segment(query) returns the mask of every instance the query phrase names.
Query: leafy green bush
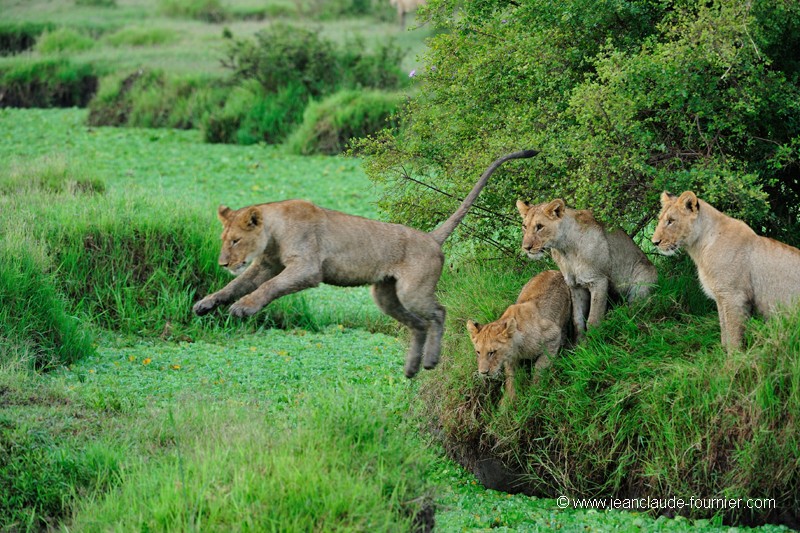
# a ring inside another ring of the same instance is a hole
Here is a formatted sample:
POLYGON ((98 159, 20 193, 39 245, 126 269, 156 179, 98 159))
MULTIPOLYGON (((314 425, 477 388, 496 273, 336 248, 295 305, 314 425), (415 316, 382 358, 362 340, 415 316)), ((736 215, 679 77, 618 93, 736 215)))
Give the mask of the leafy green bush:
POLYGON ((189 18, 201 20, 208 22, 216 23, 225 21, 229 16, 228 12, 220 0, 158 0, 158 5, 161 12, 168 16, 189 18))
POLYGON ((38 38, 35 48, 41 55, 58 54, 66 52, 78 52, 90 49, 94 46, 95 42, 92 38, 84 36, 74 29, 68 28, 60 28, 52 31, 46 31, 38 38))
POLYGON ((422 89, 403 115, 405 126, 397 136, 381 136, 363 146, 363 153, 375 155, 368 168, 372 178, 389 184, 382 204, 396 220, 423 227, 441 207, 443 198, 430 189, 407 182, 406 174, 460 198, 490 161, 499 154, 528 146, 543 150, 524 172, 511 173, 505 168, 493 179, 496 195, 481 196, 481 203, 499 216, 473 219, 477 236, 489 240, 499 236, 507 247, 516 249, 515 237, 503 231, 507 219, 514 219, 514 199, 519 197, 539 202, 563 196, 571 206, 593 209, 598 217, 638 231, 658 212, 657 194, 664 188, 676 191, 691 188, 723 210, 739 216, 772 235, 796 242, 800 197, 800 75, 800 3, 763 0, 750 4, 634 1, 597 3, 589 0, 510 2, 491 0, 464 3, 458 17, 454 15, 455 0, 433 0, 429 12, 434 26, 453 29, 432 38, 425 60, 427 66, 416 74, 422 89), (393 206, 410 206, 400 213, 393 206))
POLYGON ((302 124, 295 131, 287 141, 287 147, 291 153, 303 155, 316 154, 337 154, 342 152, 350 139, 362 137, 372 134, 386 127, 389 120, 398 110, 404 99, 402 94, 377 91, 346 90, 338 92, 319 102, 312 102, 305 111, 302 124))
POLYGON ((103 40, 109 44, 116 47, 125 46, 132 46, 136 47, 145 46, 153 46, 167 44, 174 42, 177 38, 175 30, 165 28, 151 27, 124 27, 113 33, 106 35, 103 40))
MULTIPOLYGON (((468 317, 482 322, 497 319, 530 275, 530 265, 521 270, 503 260, 490 269, 461 265, 457 277, 448 272, 443 279, 443 302, 449 311, 443 358, 436 376, 423 376, 421 410, 433 417, 452 455, 475 469, 477 459, 494 458, 509 472, 516 473, 516 489, 542 496, 606 497, 701 498, 775 498, 776 506, 769 510, 730 509, 719 512, 726 520, 752 522, 784 520, 798 514, 800 503, 796 489, 800 468, 792 459, 800 439, 791 422, 800 412, 800 308, 764 324, 750 323, 750 350, 728 356, 720 347, 718 321, 712 302, 704 297, 693 274, 664 267, 657 292, 641 305, 612 307, 604 323, 588 332, 586 341, 556 357, 551 368, 536 376, 530 367, 517 376, 518 399, 512 404, 502 404, 503 383, 480 379, 465 324, 468 317)), ((716 510, 686 509, 677 513, 708 517, 716 510)))
POLYGON ((301 84, 313 98, 345 88, 365 87, 391 89, 399 87, 403 79, 399 67, 403 53, 391 42, 381 45, 375 53, 364 53, 364 43, 355 39, 338 48, 332 41, 320 37, 319 32, 311 29, 283 24, 274 24, 256 34, 255 39, 236 41, 229 50, 226 65, 231 69, 236 80, 258 80, 267 92, 276 92, 282 87, 301 84))
POLYGON ((55 29, 55 25, 48 23, 34 23, 30 22, 20 23, 13 23, 5 22, 0 24, 0 55, 12 55, 32 48, 36 42, 37 38, 46 31, 55 29))
POLYGON ((94 68, 88 64, 75 64, 66 59, 49 59, 38 61, 24 60, 8 63, 0 68, 0 92, 3 96, 0 105, 11 107, 60 107, 85 106, 97 90, 98 78, 94 68))

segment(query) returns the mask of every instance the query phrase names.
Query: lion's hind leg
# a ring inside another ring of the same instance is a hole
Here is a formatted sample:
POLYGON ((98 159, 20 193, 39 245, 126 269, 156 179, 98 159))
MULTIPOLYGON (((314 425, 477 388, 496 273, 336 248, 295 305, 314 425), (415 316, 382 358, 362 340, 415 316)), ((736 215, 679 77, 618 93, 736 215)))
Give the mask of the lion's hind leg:
POLYGON ((403 307, 415 315, 421 317, 425 322, 427 331, 423 351, 423 365, 425 369, 434 369, 439 362, 445 318, 445 309, 438 301, 435 295, 435 291, 439 272, 432 273, 428 271, 422 276, 416 276, 412 279, 400 279, 397 283, 397 296, 403 307))
POLYGON ((428 322, 404 307, 397 295, 395 279, 391 279, 372 285, 372 295, 377 305, 383 312, 408 327, 411 331, 411 342, 406 357, 404 372, 407 378, 413 378, 419 370, 428 330, 428 322))

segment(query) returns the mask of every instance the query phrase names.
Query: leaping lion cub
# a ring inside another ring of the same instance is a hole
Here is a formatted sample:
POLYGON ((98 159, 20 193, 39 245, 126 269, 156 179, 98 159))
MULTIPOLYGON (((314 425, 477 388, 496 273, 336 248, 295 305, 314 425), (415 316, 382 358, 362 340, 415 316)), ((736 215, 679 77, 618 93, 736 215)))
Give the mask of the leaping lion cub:
POLYGON ((505 155, 490 165, 453 215, 434 231, 427 233, 402 225, 377 221, 322 208, 304 200, 290 200, 256 205, 235 210, 220 205, 217 215, 224 226, 219 264, 237 277, 222 289, 205 297, 193 306, 195 314, 204 315, 221 305, 235 301, 229 313, 241 317, 252 315, 279 297, 324 283, 339 286, 371 285, 374 299, 381 310, 411 329, 412 336, 405 363, 405 375, 410 378, 417 373, 424 353, 424 367, 429 370, 436 366, 440 357, 445 311, 436 299, 435 290, 443 265, 442 244, 464 217, 494 171, 504 162, 513 159, 534 157, 538 151, 524 150, 505 155))
POLYGON ((548 248, 563 275, 572 295, 573 318, 577 337, 581 336, 586 327, 597 325, 605 316, 609 291, 620 294, 630 302, 648 295, 657 278, 657 270, 630 237, 622 229, 608 233, 588 210, 575 210, 566 207, 563 199, 555 199, 548 203, 534 205, 518 200, 516 205, 523 220, 523 234, 522 247, 530 259, 540 259, 548 248))
POLYGON ((554 356, 568 339, 568 328, 571 315, 571 300, 569 290, 560 272, 552 270, 540 273, 529 281, 523 288, 515 304, 509 306, 499 319, 486 325, 481 325, 471 320, 467 321, 467 327, 477 355, 479 374, 496 377, 504 368, 506 399, 513 400, 516 395, 514 381, 515 369, 521 359, 536 359, 535 366, 537 370, 548 367, 551 362, 548 356, 554 356))
POLYGON ((683 247, 697 266, 699 278, 704 292, 716 302, 720 319, 721 341, 729 352, 741 347, 745 321, 754 309, 764 317, 769 317, 778 306, 800 303, 800 250, 775 240, 757 235, 747 224, 722 213, 688 190, 678 197, 664 190, 661 196, 662 209, 652 241, 663 255, 672 255, 683 247))

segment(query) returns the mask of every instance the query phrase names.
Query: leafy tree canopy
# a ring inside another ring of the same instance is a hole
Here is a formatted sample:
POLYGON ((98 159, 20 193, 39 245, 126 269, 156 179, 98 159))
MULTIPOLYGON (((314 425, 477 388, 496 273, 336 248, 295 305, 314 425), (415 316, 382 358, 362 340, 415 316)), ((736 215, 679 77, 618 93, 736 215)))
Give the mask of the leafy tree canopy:
POLYGON ((421 90, 403 111, 401 128, 361 142, 356 152, 368 155, 367 171, 373 179, 389 184, 381 205, 395 220, 430 230, 448 215, 487 165, 502 153, 533 146, 543 152, 533 161, 513 164, 496 174, 467 223, 469 233, 514 251, 519 237, 514 202, 517 197, 536 202, 562 196, 572 207, 592 209, 597 217, 636 233, 659 213, 658 195, 664 188, 677 193, 690 188, 723 211, 746 220, 757 230, 797 244, 800 197, 800 4, 792 0, 737 0, 698 2, 686 0, 472 0, 432 0, 426 12, 429 22, 443 31, 431 40, 423 71, 415 73, 421 90))

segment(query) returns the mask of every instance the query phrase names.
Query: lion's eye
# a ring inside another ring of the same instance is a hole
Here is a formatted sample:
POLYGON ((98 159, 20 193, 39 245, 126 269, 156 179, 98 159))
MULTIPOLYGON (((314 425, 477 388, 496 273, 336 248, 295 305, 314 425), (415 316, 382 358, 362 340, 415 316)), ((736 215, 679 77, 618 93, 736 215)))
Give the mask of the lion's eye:
POLYGON ((236 246, 240 241, 240 239, 234 239, 231 241, 231 245, 233 246, 236 246))
POLYGON ((489 358, 493 358, 495 356, 496 352, 497 351, 489 351, 487 354, 487 355, 489 358))
POLYGON ((540 232, 542 228, 543 230, 543 225, 541 224, 536 224, 535 229, 538 233, 539 230, 540 232))
POLYGON ((527 226, 524 222, 522 225, 523 230, 525 231, 527 230, 527 226))
POLYGON ((672 218, 668 218, 666 224, 666 226, 670 226, 674 223, 674 219, 672 218))

